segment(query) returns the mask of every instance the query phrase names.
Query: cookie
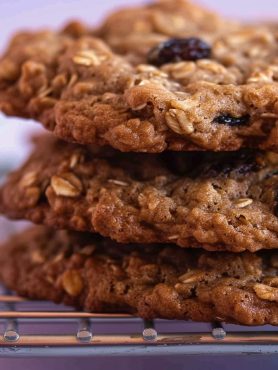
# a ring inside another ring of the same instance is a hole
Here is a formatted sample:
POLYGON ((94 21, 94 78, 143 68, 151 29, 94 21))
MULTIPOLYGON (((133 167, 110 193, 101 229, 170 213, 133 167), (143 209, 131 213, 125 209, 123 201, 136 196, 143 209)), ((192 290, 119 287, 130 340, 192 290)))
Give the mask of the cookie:
POLYGON ((0 278, 11 290, 15 290, 18 294, 34 299, 45 299, 74 306, 79 309, 95 312, 127 312, 144 318, 189 319, 196 321, 224 321, 249 325, 278 324, 278 251, 266 251, 255 254, 244 252, 240 254, 184 250, 179 247, 155 245, 118 245, 113 241, 88 234, 52 230, 42 227, 37 227, 15 237, 3 246, 3 251, 0 255, 0 278))
POLYGON ((242 151, 231 153, 213 153, 205 152, 148 154, 132 153, 128 155, 111 149, 88 147, 66 143, 50 137, 43 137, 38 140, 33 152, 25 164, 9 176, 0 191, 0 212, 12 218, 23 218, 57 228, 96 232, 123 243, 174 243, 183 247, 203 247, 209 250, 227 250, 237 252, 248 250, 253 252, 263 248, 267 249, 278 248, 278 214, 277 191, 278 187, 277 154, 242 151))
POLYGON ((123 55, 127 55, 132 60, 140 60, 144 62, 147 54, 151 48, 170 38, 177 38, 190 37, 198 35, 204 37, 213 37, 224 32, 236 30, 240 26, 239 22, 232 21, 192 2, 184 0, 175 0, 173 1, 156 1, 140 6, 134 6, 128 7, 115 11, 108 15, 99 28, 94 34, 105 40, 115 52, 123 55))
POLYGON ((80 24, 70 25, 60 32, 49 32, 20 33, 12 41, 0 61, 0 108, 5 114, 36 119, 57 136, 65 140, 86 144, 108 145, 125 152, 143 152, 158 153, 166 150, 181 151, 197 150, 232 151, 247 147, 278 151, 278 110, 277 33, 272 27, 235 25, 187 2, 176 0, 117 12, 106 20, 98 30, 91 30, 80 24))

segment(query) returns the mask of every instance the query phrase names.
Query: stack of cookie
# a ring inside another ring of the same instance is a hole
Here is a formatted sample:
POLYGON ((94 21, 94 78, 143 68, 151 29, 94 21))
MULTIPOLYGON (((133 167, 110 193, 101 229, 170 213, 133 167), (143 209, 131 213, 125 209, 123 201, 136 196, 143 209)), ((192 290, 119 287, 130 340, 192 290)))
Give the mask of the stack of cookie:
POLYGON ((14 37, 0 62, 0 108, 7 115, 35 119, 54 133, 34 139, 34 151, 24 165, 9 176, 0 191, 0 211, 12 219, 26 219, 41 225, 14 237, 3 246, 0 258, 0 278, 9 288, 28 298, 53 300, 94 312, 129 312, 145 318, 190 319, 200 321, 218 320, 251 325, 269 324, 278 325, 278 155, 273 152, 278 151, 278 34, 271 26, 246 26, 229 21, 186 1, 169 0, 138 8, 123 10, 113 14, 95 31, 77 23, 72 23, 59 32, 44 31, 20 33, 14 37))

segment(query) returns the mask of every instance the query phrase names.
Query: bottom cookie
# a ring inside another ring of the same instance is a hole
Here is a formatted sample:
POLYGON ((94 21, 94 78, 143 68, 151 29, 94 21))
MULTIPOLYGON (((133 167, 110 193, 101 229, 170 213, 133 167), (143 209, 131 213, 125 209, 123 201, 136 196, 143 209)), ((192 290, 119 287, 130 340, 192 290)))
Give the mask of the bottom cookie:
POLYGON ((142 246, 117 244, 113 241, 89 234, 63 231, 56 231, 43 227, 36 227, 14 237, 3 246, 0 255, 0 278, 9 288, 24 296, 34 299, 45 299, 64 303, 86 311, 101 312, 128 312, 144 318, 189 319, 196 321, 224 321, 249 325, 278 324, 278 251, 265 251, 254 254, 247 252, 236 254, 221 252, 208 252, 201 250, 186 250, 173 246, 150 245, 142 246))

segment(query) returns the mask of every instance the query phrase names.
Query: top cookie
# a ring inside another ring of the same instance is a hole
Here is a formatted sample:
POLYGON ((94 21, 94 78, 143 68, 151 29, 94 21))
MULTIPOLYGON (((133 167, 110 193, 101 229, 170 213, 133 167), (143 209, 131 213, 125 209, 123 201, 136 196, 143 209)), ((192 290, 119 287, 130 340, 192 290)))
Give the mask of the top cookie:
POLYGON ((167 149, 176 151, 199 150, 237 150, 243 146, 278 151, 278 128, 277 124, 278 110, 278 46, 276 29, 265 26, 244 26, 230 23, 209 12, 187 2, 177 0, 120 11, 109 17, 98 30, 93 31, 79 24, 71 24, 60 32, 20 33, 14 38, 0 62, 0 109, 7 114, 37 119, 61 138, 83 144, 109 145, 122 151, 161 152, 167 149))

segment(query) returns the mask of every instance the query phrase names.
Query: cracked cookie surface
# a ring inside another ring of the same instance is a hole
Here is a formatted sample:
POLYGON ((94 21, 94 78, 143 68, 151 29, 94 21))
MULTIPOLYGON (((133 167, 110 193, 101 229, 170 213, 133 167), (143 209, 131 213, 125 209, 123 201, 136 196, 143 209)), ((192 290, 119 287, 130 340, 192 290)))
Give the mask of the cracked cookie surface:
POLYGON ((223 321, 248 325, 278 324, 278 251, 266 251, 255 254, 245 252, 240 254, 183 250, 174 246, 148 245, 118 245, 113 241, 84 233, 72 233, 64 231, 55 231, 41 227, 37 227, 16 236, 6 243, 0 256, 0 279, 11 289, 24 296, 34 299, 45 299, 74 306, 79 309, 96 312, 127 312, 144 318, 189 319, 196 321, 223 321))
POLYGON ((278 87, 277 32, 274 27, 260 26, 245 26, 232 23, 185 1, 175 0, 117 12, 109 17, 98 30, 91 30, 79 23, 71 24, 60 32, 19 33, 12 41, 0 62, 0 109, 7 114, 36 119, 60 138, 82 144, 109 145, 122 151, 151 152, 200 150, 231 151, 244 147, 250 147, 278 151, 278 87), (177 51, 177 42, 183 44, 182 50, 177 51))
POLYGON ((63 142, 49 136, 38 138, 33 153, 23 166, 8 176, 0 191, 0 212, 12 218, 25 218, 36 223, 42 223, 52 227, 95 232, 124 243, 165 243, 169 242, 185 247, 203 247, 209 250, 249 251, 278 248, 278 209, 277 194, 278 186, 277 153, 261 153, 248 150, 231 153, 210 153, 206 152, 150 154, 132 153, 128 155, 108 148, 87 147, 63 142))

